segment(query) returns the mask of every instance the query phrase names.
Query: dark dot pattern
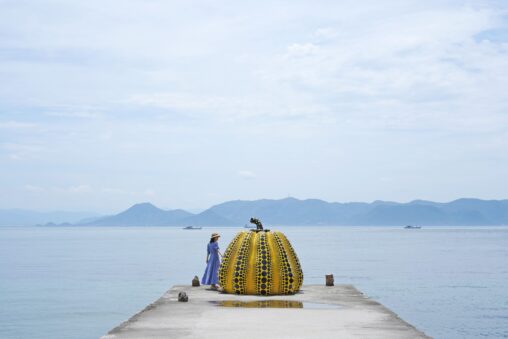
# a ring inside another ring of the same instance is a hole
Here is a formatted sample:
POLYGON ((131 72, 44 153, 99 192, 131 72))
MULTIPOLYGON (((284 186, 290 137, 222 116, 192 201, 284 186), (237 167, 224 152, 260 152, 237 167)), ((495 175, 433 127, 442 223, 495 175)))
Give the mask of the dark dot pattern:
POLYGON ((250 242, 251 238, 254 233, 250 231, 241 243, 235 263, 235 277, 239 281, 234 283, 233 288, 235 294, 246 294, 246 276, 248 256, 249 256, 250 242))
POLYGON ((258 295, 271 295, 271 283, 272 279, 271 270, 271 262, 270 251, 268 245, 268 241, 267 236, 265 232, 259 232, 259 240, 258 238, 256 253, 257 257, 256 264, 256 290, 258 295))
POLYGON ((293 288, 294 284, 290 280, 289 276, 292 272, 288 258, 287 254, 284 247, 281 238, 274 231, 273 236, 279 250, 279 260, 280 264, 279 269, 281 288, 281 294, 294 294, 294 290, 293 288))
POLYGON ((296 282, 299 290, 303 283, 303 277, 304 277, 302 269, 298 258, 294 249, 288 239, 283 235, 280 235, 285 238, 284 239, 288 246, 289 251, 292 256, 293 257, 296 264, 295 270, 299 273, 297 274, 296 275, 296 282))
POLYGON ((221 264, 219 270, 219 285, 222 286, 226 286, 227 274, 227 270, 229 266, 233 252, 233 250, 238 242, 242 235, 242 233, 238 233, 228 246, 222 257, 221 264))

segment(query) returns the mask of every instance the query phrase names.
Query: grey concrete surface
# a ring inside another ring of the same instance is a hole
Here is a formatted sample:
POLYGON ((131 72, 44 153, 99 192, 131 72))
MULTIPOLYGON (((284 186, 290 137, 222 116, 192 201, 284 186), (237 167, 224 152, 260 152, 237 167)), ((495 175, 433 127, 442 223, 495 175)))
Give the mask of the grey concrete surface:
POLYGON ((339 285, 332 287, 305 284, 299 293, 291 296, 275 296, 267 297, 230 295, 208 290, 204 287, 175 286, 165 293, 162 297, 128 320, 110 331, 103 339, 138 338, 261 338, 387 338, 393 339, 402 338, 430 338, 401 319, 394 313, 379 303, 368 298, 351 285, 339 285), (179 291, 185 291, 189 297, 189 302, 177 302, 179 291))

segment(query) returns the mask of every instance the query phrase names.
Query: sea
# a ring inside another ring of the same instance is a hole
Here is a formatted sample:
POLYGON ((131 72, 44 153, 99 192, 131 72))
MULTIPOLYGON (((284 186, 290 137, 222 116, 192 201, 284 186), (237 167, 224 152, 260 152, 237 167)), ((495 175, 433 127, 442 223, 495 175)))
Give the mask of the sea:
MULTIPOLYGON (((174 284, 190 284, 194 276, 201 277, 205 267, 206 248, 211 232, 221 232, 220 245, 222 251, 241 228, 204 228, 198 231, 169 227, 0 227, 0 338, 98 338, 158 298, 174 284)), ((367 295, 394 311, 402 318, 430 336, 437 338, 508 338, 508 227, 424 227, 420 229, 404 229, 400 227, 316 227, 278 227, 290 240, 300 259, 304 273, 304 284, 325 284, 325 274, 334 274, 336 284, 352 284, 367 295)))

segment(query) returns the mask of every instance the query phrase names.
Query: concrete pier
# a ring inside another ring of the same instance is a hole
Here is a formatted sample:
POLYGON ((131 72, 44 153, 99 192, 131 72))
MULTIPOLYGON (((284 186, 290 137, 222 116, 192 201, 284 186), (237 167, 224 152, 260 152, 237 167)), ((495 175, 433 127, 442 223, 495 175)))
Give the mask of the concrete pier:
POLYGON ((300 293, 289 296, 275 296, 267 297, 230 295, 208 290, 204 287, 175 286, 168 291, 158 300, 101 338, 105 339, 138 338, 257 338, 368 338, 430 338, 401 319, 394 313, 379 303, 368 298, 351 285, 341 285, 330 287, 319 285, 304 285, 300 293), (178 302, 178 294, 181 290, 189 295, 189 302, 178 302))

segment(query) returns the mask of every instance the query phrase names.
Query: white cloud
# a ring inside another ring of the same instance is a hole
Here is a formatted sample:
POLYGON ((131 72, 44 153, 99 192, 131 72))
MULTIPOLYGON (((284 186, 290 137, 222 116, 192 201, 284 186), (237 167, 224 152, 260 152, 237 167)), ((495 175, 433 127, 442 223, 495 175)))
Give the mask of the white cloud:
POLYGON ((21 130, 32 129, 36 127, 37 126, 35 123, 31 123, 15 121, 0 121, 0 129, 15 130, 21 130))
POLYGON ((46 190, 42 187, 34 185, 32 185, 28 184, 23 186, 24 190, 25 190, 32 193, 39 193, 44 191, 46 190))
POLYGON ((318 52, 319 51, 319 47, 313 43, 305 43, 301 44, 296 43, 289 45, 287 48, 287 54, 288 58, 295 57, 309 56, 318 52))
POLYGON ((124 190, 116 188, 112 188, 106 187, 100 190, 101 193, 110 194, 124 194, 125 192, 124 190))
POLYGON ((249 169, 233 173, 247 180, 263 173, 263 182, 256 186, 257 197, 285 196, 289 190, 300 197, 313 196, 336 200, 372 200, 379 199, 412 200, 408 192, 427 192, 440 198, 466 190, 503 195, 508 187, 496 184, 491 171, 508 172, 508 160, 502 151, 507 144, 508 32, 492 37, 492 32, 507 32, 508 6, 502 2, 423 1, 299 2, 289 6, 282 2, 253 3, 137 1, 77 1, 69 2, 8 2, 0 13, 0 51, 0 166, 22 191, 24 182, 45 183, 58 202, 70 204, 86 197, 98 206, 131 201, 155 192, 145 187, 157 187, 157 196, 165 206, 178 206, 181 200, 200 207, 243 195, 245 190, 230 186, 229 170, 246 164, 249 169), (407 191, 394 192, 373 178, 392 178, 390 185, 404 183, 407 191), (441 189, 432 192, 427 181, 410 179, 429 176, 441 189), (77 177, 91 184, 68 188, 77 177), (485 182, 468 180, 482 172, 485 182), (465 173, 460 181, 456 173, 465 173))
POLYGON ((101 115, 100 113, 91 111, 70 111, 64 112, 66 111, 63 111, 59 112, 47 112, 46 115, 54 117, 76 118, 89 119, 94 119, 100 117, 101 115))
POLYGON ((303 54, 306 58, 292 57, 291 53, 282 55, 262 73, 267 81, 279 83, 302 96, 308 96, 321 105, 320 114, 354 122, 359 126, 367 126, 378 120, 380 129, 403 121, 402 128, 452 128, 462 121, 481 115, 488 115, 491 126, 495 126, 505 120, 493 112, 508 109, 507 101, 499 99, 503 97, 502 88, 508 87, 508 48, 502 44, 492 45, 474 41, 474 34, 499 25, 499 13, 492 10, 464 8, 444 9, 417 11, 387 18, 379 17, 373 23, 350 23, 347 31, 353 34, 331 34, 336 31, 330 27, 325 30, 328 40, 319 42, 319 49, 315 43, 323 33, 308 37, 311 41, 288 45, 288 50, 297 55, 303 54), (494 79, 504 84, 488 85, 487 79, 494 79))
POLYGON ((72 186, 68 188, 68 192, 74 194, 82 194, 89 193, 93 192, 93 190, 89 185, 81 184, 82 185, 72 186))
POLYGON ((239 176, 244 179, 248 180, 255 179, 257 177, 255 173, 251 171, 247 170, 241 170, 237 172, 238 176, 239 176))
POLYGON ((0 145, 2 149, 6 151, 8 157, 13 160, 26 160, 41 159, 41 157, 49 152, 49 150, 40 144, 21 143, 13 142, 8 142, 0 145))
POLYGON ((148 197, 152 197, 156 196, 156 191, 152 189, 148 188, 150 189, 145 189, 142 193, 142 195, 144 195, 148 197))
POLYGON ((314 32, 314 36, 320 39, 328 39, 336 37, 338 34, 338 33, 334 28, 328 27, 321 27, 323 28, 319 28, 314 32))
POLYGON ((229 112, 242 103, 230 98, 217 96, 201 95, 183 92, 157 92, 159 93, 143 94, 137 94, 128 99, 126 103, 130 104, 152 106, 178 111, 195 112, 199 114, 215 113, 224 112, 229 112))

